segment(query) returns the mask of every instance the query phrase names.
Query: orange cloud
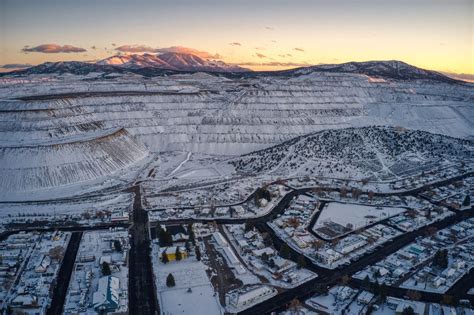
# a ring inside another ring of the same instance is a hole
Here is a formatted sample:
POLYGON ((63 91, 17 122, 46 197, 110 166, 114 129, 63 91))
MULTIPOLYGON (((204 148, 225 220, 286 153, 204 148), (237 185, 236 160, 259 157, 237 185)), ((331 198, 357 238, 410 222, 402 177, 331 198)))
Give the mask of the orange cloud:
POLYGON ((148 52, 152 52, 156 53, 157 51, 157 49, 149 46, 141 45, 123 45, 116 48, 114 49, 121 52, 132 53, 148 52))
POLYGON ((172 46, 174 47, 162 48, 156 49, 157 52, 166 53, 168 52, 177 53, 192 54, 202 58, 209 59, 222 59, 222 56, 218 54, 212 54, 208 52, 196 50, 196 49, 179 46, 172 46))
POLYGON ((294 48, 295 52, 296 51, 304 52, 304 49, 300 48, 294 48))
POLYGON ((88 51, 85 49, 80 47, 76 47, 71 45, 63 45, 63 46, 56 44, 43 44, 38 46, 30 48, 26 46, 21 50, 24 52, 30 52, 51 53, 78 53, 88 51))
POLYGON ((303 67, 310 66, 310 64, 306 63, 286 62, 281 62, 275 61, 273 62, 261 62, 263 63, 255 62, 246 62, 240 63, 237 65, 244 66, 255 67, 262 66, 281 67, 303 67))
POLYGON ((256 52, 256 56, 259 58, 266 58, 268 57, 263 54, 257 53, 256 52))
POLYGON ((206 59, 222 59, 222 56, 218 54, 212 54, 205 51, 201 51, 191 48, 179 46, 175 46, 164 48, 154 48, 149 46, 143 45, 123 45, 114 49, 117 51, 127 53, 139 53, 143 52, 158 53, 176 53, 191 54, 206 59))

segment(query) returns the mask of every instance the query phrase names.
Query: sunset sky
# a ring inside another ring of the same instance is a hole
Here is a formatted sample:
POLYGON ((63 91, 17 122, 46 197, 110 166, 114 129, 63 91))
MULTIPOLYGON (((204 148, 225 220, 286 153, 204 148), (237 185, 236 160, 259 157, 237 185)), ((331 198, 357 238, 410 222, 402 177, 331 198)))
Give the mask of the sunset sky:
POLYGON ((175 46, 186 47, 198 50, 203 55, 255 69, 273 70, 322 63, 340 63, 350 61, 381 60, 397 59, 423 68, 456 73, 474 74, 474 5, 472 0, 424 0, 374 1, 264 0, 170 0, 166 1, 80 0, 0 0, 0 65, 19 64, 37 64, 47 61, 72 60, 91 61, 105 58, 118 53, 117 48, 126 52, 130 46, 152 51, 175 46))

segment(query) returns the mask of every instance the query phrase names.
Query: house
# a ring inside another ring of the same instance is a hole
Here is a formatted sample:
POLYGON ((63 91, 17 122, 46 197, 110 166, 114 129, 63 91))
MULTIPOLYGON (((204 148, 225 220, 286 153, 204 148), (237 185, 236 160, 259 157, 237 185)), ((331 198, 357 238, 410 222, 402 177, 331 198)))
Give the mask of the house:
POLYGON ((395 313, 397 315, 402 315, 404 310, 409 307, 410 307, 414 310, 414 314, 416 315, 420 315, 424 314, 425 310, 425 304, 423 303, 416 303, 412 302, 402 301, 402 302, 398 304, 395 313))
POLYGON ((249 231, 245 233, 244 236, 247 240, 249 240, 254 239, 257 235, 258 234, 254 231, 249 231))
POLYGON ((275 250, 269 247, 266 247, 262 249, 257 249, 252 251, 252 252, 255 256, 260 257, 264 254, 271 256, 275 255, 275 250))
POLYGON ((223 248, 225 256, 226 257, 229 264, 230 265, 232 266, 240 264, 240 262, 239 260, 232 249, 228 246, 224 246, 223 248))
POLYGON ((228 246, 228 242, 227 241, 220 232, 215 232, 212 234, 213 238, 217 244, 217 245, 221 247, 228 246))
POLYGON ((438 288, 444 284, 445 284, 446 280, 445 278, 439 276, 437 277, 433 280, 433 285, 437 288, 438 288))
POLYGON ((338 288, 334 295, 335 295, 335 299, 339 301, 343 301, 350 298, 354 293, 354 292, 350 287, 344 286, 342 286, 338 288))
POLYGON ((189 240, 189 236, 183 233, 178 233, 174 235, 172 235, 172 241, 175 242, 185 242, 189 240))
POLYGON ((38 298, 35 296, 31 294, 18 294, 11 302, 10 306, 13 310, 17 310, 17 312, 14 311, 13 313, 22 314, 26 313, 24 309, 31 308, 36 308, 38 305, 38 298))
POLYGON ((453 267, 459 270, 460 269, 464 268, 466 265, 465 261, 463 260, 458 260, 453 263, 453 267))
POLYGON ((119 306, 119 300, 120 282, 119 278, 112 276, 104 276, 99 279, 99 283, 97 291, 93 293, 93 306, 96 311, 101 312, 112 312, 116 311, 119 306))
POLYGON ((111 222, 128 222, 129 220, 129 212, 127 211, 121 210, 123 211, 116 211, 112 212, 111 217, 111 222))
POLYGON ((167 247, 162 251, 161 260, 166 252, 166 254, 169 262, 170 261, 174 261, 176 260, 176 256, 177 250, 178 249, 181 254, 181 258, 184 259, 188 258, 187 257, 187 253, 186 251, 183 247, 177 246, 173 246, 171 247, 167 247))
POLYGON ((386 268, 382 267, 378 267, 378 271, 379 275, 383 277, 383 276, 387 275, 389 271, 386 268))
POLYGON ((445 270, 444 270, 442 274, 448 278, 449 278, 455 275, 456 271, 457 270, 453 268, 449 268, 445 270))
POLYGON ((276 289, 268 286, 259 286, 242 293, 238 292, 234 292, 233 294, 229 295, 229 304, 237 309, 244 309, 276 294, 276 289))
POLYGON ((365 305, 369 304, 372 299, 374 298, 374 294, 371 293, 366 291, 362 291, 357 298, 358 305, 359 304, 365 304, 365 305))
POLYGON ((273 258, 273 259, 275 266, 277 269, 277 273, 281 273, 285 272, 290 269, 291 269, 296 266, 296 262, 295 264, 294 262, 283 258, 279 256, 277 256, 273 258))
POLYGON ((303 240, 302 237, 298 236, 294 236, 293 239, 296 244, 299 248, 306 248, 308 247, 308 243, 303 240))
POLYGON ((342 254, 347 254, 353 251, 366 245, 367 243, 364 239, 357 237, 353 237, 351 238, 346 238, 342 243, 341 241, 338 245, 338 251, 342 254))
POLYGON ((336 261, 342 258, 342 255, 335 251, 331 249, 327 249, 325 250, 321 250, 315 253, 316 258, 322 262, 326 264, 330 265, 336 261))

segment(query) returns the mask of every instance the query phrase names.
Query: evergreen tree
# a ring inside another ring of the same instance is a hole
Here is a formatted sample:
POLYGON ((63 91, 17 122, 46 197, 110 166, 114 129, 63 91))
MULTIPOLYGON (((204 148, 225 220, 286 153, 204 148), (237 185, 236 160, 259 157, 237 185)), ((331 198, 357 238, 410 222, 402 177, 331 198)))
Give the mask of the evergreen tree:
POLYGON ((181 250, 180 249, 178 245, 176 248, 175 257, 176 257, 176 261, 180 261, 182 258, 181 250))
POLYGON ((415 315, 414 309, 410 306, 409 306, 405 308, 404 308, 402 312, 402 315, 415 315))
POLYGON ((306 266, 306 260, 304 256, 303 255, 299 255, 297 259, 297 267, 298 269, 305 268, 306 266))
POLYGON ((377 279, 375 282, 371 283, 372 292, 375 292, 376 293, 380 291, 380 285, 377 279))
POLYGON ((102 272, 103 275, 106 276, 110 275, 111 273, 110 265, 106 262, 104 261, 101 266, 102 272))
POLYGON ((188 226, 189 240, 191 243, 195 245, 195 236, 192 226, 192 224, 189 224, 188 226))
POLYGON ((160 228, 158 238, 159 236, 159 244, 161 247, 165 247, 172 246, 172 236, 168 231, 164 229, 161 229, 160 228))
POLYGON ((246 222, 244 226, 244 230, 245 232, 249 232, 249 231, 253 230, 254 226, 251 222, 246 222))
POLYGON ((120 241, 118 240, 114 240, 114 244, 113 242, 115 250, 119 252, 122 252, 122 246, 120 241))
POLYGON ((370 279, 368 275, 367 274, 363 281, 362 286, 363 289, 368 290, 370 287, 370 279))
POLYGON ((167 253, 166 252, 165 250, 162 254, 162 262, 165 264, 169 262, 169 258, 167 253))
POLYGON ((195 250, 196 258, 199 262, 201 259, 201 254, 199 246, 195 246, 195 250))
POLYGON ((279 253, 280 256, 286 259, 289 259, 291 254, 291 252, 289 246, 285 243, 284 242, 281 246, 279 253))
POLYGON ((170 273, 167 277, 166 282, 167 287, 174 287, 176 285, 175 282, 174 276, 170 273))
POLYGON ((462 205, 465 207, 469 206, 471 203, 470 195, 468 193, 465 198, 462 205))
POLYGON ((433 264, 438 267, 444 269, 446 269, 448 266, 448 252, 446 249, 442 249, 437 251, 433 259, 433 264))
POLYGON ((388 292, 387 288, 385 284, 382 284, 380 287, 379 296, 380 294, 380 299, 382 303, 385 303, 387 299, 388 292))

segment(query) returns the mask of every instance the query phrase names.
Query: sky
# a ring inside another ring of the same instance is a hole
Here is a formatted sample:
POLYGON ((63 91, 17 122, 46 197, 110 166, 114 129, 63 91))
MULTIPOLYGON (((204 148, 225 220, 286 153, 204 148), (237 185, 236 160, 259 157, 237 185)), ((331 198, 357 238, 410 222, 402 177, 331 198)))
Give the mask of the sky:
POLYGON ((5 68, 24 65, 34 65, 47 61, 60 61, 69 60, 90 61, 102 59, 118 53, 125 53, 139 49, 157 52, 173 47, 184 47, 194 49, 203 55, 256 70, 274 70, 316 64, 376 60, 400 60, 426 69, 474 75, 474 0, 326 0, 166 0, 127 0, 0 0, 0 64, 5 68))

